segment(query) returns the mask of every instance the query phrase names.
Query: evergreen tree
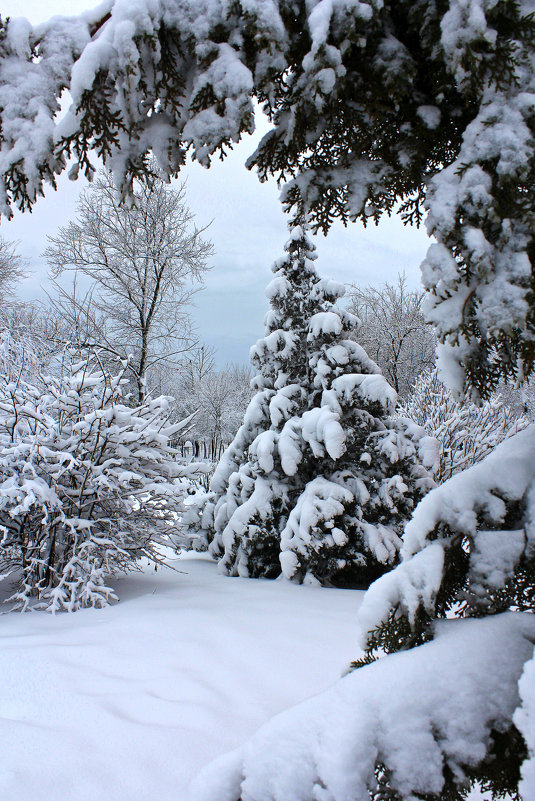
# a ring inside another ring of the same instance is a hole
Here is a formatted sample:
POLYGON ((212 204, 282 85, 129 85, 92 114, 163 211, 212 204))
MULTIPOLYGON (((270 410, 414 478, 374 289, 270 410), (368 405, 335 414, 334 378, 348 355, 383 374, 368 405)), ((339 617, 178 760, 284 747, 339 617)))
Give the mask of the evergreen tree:
POLYGON ((276 577, 281 571, 288 579, 340 584, 367 583, 395 562, 400 543, 401 524, 433 482, 420 461, 434 456, 431 440, 422 429, 403 419, 389 420, 398 396, 355 340, 349 338, 359 322, 353 315, 335 306, 345 289, 333 280, 319 278, 314 266, 316 252, 302 227, 293 227, 284 258, 274 264, 275 277, 266 290, 272 306, 266 317, 266 335, 253 346, 250 357, 259 374, 253 379, 256 390, 242 426, 215 473, 204 508, 190 510, 189 521, 194 529, 205 528, 205 543, 227 574, 276 577))
MULTIPOLYGON (((398 652, 433 640, 439 631, 437 620, 448 618, 488 618, 513 609, 508 625, 513 628, 523 616, 521 612, 535 612, 535 473, 533 457, 535 446, 535 426, 531 425, 504 441, 483 460, 461 473, 455 475, 423 499, 406 527, 401 564, 387 576, 380 577, 370 589, 359 612, 367 657, 358 666, 381 654, 398 652)), ((453 799, 467 797, 462 791, 476 781, 491 790, 493 799, 516 792, 522 763, 527 755, 526 745, 515 723, 525 735, 528 746, 533 750, 533 715, 532 692, 524 688, 522 695, 526 709, 513 717, 514 701, 518 704, 518 667, 513 658, 503 680, 513 684, 508 713, 485 742, 485 751, 464 780, 445 771, 445 786, 453 799)), ((529 801, 535 788, 535 782, 532 777, 524 782, 522 799, 529 801)), ((492 716, 496 710, 482 704, 480 714, 492 716)), ((477 678, 484 686, 485 678, 481 672, 477 678)), ((533 659, 525 669, 533 671, 533 659)), ((533 643, 533 634, 526 637, 533 643)))

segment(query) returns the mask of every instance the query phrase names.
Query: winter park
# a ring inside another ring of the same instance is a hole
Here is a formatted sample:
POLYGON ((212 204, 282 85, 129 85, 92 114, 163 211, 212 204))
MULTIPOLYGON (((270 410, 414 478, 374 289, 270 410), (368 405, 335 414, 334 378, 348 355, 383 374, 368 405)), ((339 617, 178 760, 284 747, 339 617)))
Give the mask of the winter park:
POLYGON ((530 0, 105 0, 3 0, 0 26, 0 801, 535 801, 535 4, 530 0))

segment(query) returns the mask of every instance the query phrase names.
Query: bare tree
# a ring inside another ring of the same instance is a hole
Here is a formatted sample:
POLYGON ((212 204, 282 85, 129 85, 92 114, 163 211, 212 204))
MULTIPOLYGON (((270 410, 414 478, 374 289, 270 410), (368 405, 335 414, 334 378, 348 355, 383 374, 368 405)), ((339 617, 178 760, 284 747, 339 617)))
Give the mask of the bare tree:
POLYGON ((233 438, 242 421, 251 396, 250 384, 252 376, 251 367, 231 364, 220 370, 214 368, 209 354, 205 360, 198 359, 192 363, 190 376, 186 376, 177 394, 177 417, 195 414, 191 436, 195 440, 196 454, 215 461, 219 459, 224 449, 233 438), (208 365, 208 369, 203 369, 203 365, 208 365))
POLYGON ((212 347, 202 344, 192 355, 187 361, 180 375, 181 383, 181 392, 183 396, 189 395, 193 394, 198 383, 202 381, 207 375, 212 373, 216 370, 215 359, 215 352, 212 347))
POLYGON ((186 205, 184 183, 175 191, 156 176, 136 187, 132 205, 123 204, 109 172, 101 172, 96 182, 81 194, 76 219, 60 229, 57 236, 48 238, 50 243, 45 254, 52 271, 57 293, 52 302, 57 312, 67 318, 77 345, 96 347, 114 357, 131 356, 130 369, 135 380, 139 403, 144 400, 151 368, 163 363, 176 366, 197 344, 188 312, 188 305, 201 283, 213 245, 202 237, 204 230, 193 225, 193 214, 186 205), (66 271, 74 272, 75 280, 71 288, 65 290, 57 279, 66 271))
POLYGON ((5 375, 9 374, 16 378, 24 377, 30 379, 44 370, 53 371, 54 358, 62 351, 67 337, 67 329, 60 318, 52 314, 44 304, 37 302, 21 302, 16 300, 11 303, 3 304, 0 319, 0 340, 3 350, 0 356, 0 372, 5 375))
POLYGON ((527 427, 530 421, 526 414, 512 407, 501 394, 496 394, 478 407, 467 398, 461 401, 455 399, 452 393, 441 381, 436 369, 423 371, 417 379, 407 399, 398 406, 398 415, 411 419, 439 442, 440 448, 434 479, 439 484, 480 461, 493 451, 499 443, 527 427))
POLYGON ((408 290, 405 274, 400 274, 395 284, 386 283, 380 288, 369 287, 362 289, 352 284, 348 293, 350 310, 362 321, 357 331, 357 340, 382 370, 384 375, 400 396, 405 397, 419 374, 425 369, 432 368, 435 360, 435 337, 431 327, 426 323, 422 312, 423 292, 408 290))
POLYGON ((0 235, 0 314, 2 318, 4 317, 6 300, 13 297, 15 285, 25 276, 25 263, 21 256, 17 253, 17 242, 9 242, 0 235))

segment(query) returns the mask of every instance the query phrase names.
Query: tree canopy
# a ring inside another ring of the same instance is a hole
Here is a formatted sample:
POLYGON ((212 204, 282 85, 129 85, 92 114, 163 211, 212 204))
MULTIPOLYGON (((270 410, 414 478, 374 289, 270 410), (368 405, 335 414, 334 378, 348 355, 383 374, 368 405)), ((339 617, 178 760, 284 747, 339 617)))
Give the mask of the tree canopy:
POLYGON ((34 28, 22 19, 3 21, 0 33, 1 210, 9 216, 11 204, 27 209, 74 157, 70 175, 93 175, 92 152, 105 159, 125 197, 130 192, 134 178, 146 174, 151 150, 166 178, 177 174, 188 152, 204 166, 254 128, 254 101, 258 101, 273 125, 246 164, 257 169, 261 181, 274 174, 283 184, 282 199, 286 209, 326 232, 334 219, 377 221, 384 212, 400 211, 406 221, 420 223, 426 206, 428 231, 436 238, 422 267, 428 312, 441 342, 441 359, 459 393, 466 378, 476 394, 489 392, 504 374, 524 378, 535 370, 534 237, 535 22, 530 0, 315 0, 139 0, 112 0, 76 17, 59 17, 34 28), (73 101, 67 114, 59 114, 61 94, 68 89, 73 101))

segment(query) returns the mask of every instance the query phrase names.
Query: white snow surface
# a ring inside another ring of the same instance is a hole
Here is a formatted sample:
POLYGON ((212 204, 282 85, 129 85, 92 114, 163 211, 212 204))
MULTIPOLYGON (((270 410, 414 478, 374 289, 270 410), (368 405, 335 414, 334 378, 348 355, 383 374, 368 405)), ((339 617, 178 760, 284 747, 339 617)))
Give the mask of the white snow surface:
POLYGON ((206 763, 241 744, 274 715, 333 684, 349 661, 358 656, 356 612, 362 592, 295 585, 288 582, 221 577, 215 564, 199 554, 187 554, 172 564, 184 573, 150 568, 114 583, 121 603, 101 610, 89 609, 72 614, 10 613, 1 618, 0 683, 0 800, 5 801, 88 801, 94 799, 121 801, 187 801, 189 783, 206 763))
POLYGON ((518 681, 525 662, 532 656, 535 637, 535 616, 528 614, 508 613, 487 618, 439 622, 435 640, 411 651, 394 654, 349 674, 327 691, 278 716, 261 729, 247 744, 213 763, 195 781, 192 788, 193 801, 343 801, 368 799, 368 785, 378 760, 390 770, 392 786, 405 798, 413 798, 412 793, 441 793, 444 762, 460 776, 463 764, 477 764, 484 756, 491 728, 508 724, 518 703, 518 681))

